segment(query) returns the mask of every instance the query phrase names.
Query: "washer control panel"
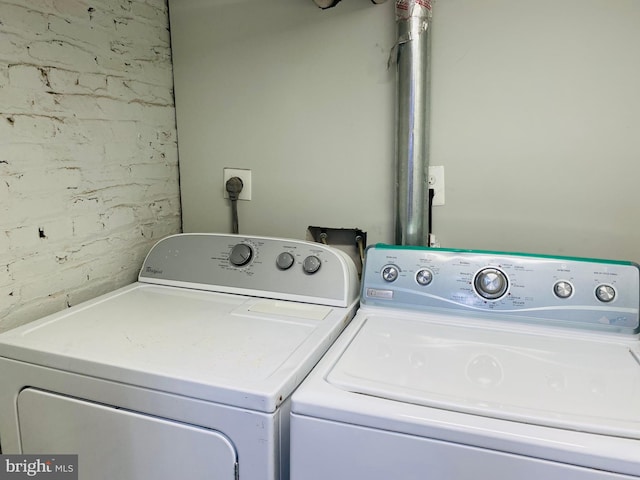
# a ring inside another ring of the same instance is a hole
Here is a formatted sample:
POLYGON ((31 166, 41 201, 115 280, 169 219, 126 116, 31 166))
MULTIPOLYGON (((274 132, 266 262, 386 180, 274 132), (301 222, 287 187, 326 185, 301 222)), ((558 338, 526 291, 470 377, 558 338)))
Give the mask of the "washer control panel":
POLYGON ((423 310, 446 310, 463 313, 508 317, 513 319, 546 323, 561 323, 624 332, 635 332, 639 331, 640 279, 640 267, 632 262, 480 251, 377 245, 367 250, 361 297, 362 304, 366 305, 423 310))
POLYGON ((139 281, 144 282, 263 297, 339 306, 348 306, 356 300, 359 288, 357 271, 352 259, 344 252, 322 244, 290 239, 218 234, 181 234, 168 237, 160 241, 150 250, 139 274, 139 281))

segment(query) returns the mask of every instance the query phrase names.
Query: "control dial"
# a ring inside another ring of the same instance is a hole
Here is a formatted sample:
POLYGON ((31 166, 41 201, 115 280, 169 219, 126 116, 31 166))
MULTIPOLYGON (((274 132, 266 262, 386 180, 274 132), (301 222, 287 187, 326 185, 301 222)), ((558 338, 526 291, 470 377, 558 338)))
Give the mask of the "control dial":
POLYGON ((235 266, 239 267, 248 264, 251 260, 253 256, 253 250, 249 245, 245 244, 236 244, 232 249, 229 258, 230 263, 235 266))
POLYGON ((276 260, 277 267, 281 270, 286 270, 290 268, 293 264, 295 260, 293 255, 288 252, 284 252, 279 254, 276 260))
POLYGON ((477 293, 484 298, 488 300, 495 300, 501 298, 506 292, 508 288, 508 281, 506 275, 501 271, 495 268, 484 268, 477 273, 474 280, 474 283, 477 293))
POLYGON ((614 300, 616 293, 613 287, 609 285, 602 284, 597 287, 595 293, 598 300, 605 303, 608 303, 614 300))
POLYGON ((383 279, 387 282, 391 282, 395 281, 398 277, 399 273, 399 268, 394 265, 386 265, 382 270, 381 274, 383 279))
POLYGON ((564 299, 569 298, 573 293, 573 286, 569 282, 565 281, 559 281, 555 283, 553 290, 557 298, 564 299))
POLYGON ((321 265, 321 260, 317 256, 311 255, 304 259, 302 267, 304 272, 308 274, 314 274, 320 269, 321 265))
POLYGON ((432 282, 433 278, 433 274, 430 270, 426 269, 421 269, 423 270, 418 271, 416 275, 416 280, 418 284, 422 286, 426 286, 430 284, 432 282))

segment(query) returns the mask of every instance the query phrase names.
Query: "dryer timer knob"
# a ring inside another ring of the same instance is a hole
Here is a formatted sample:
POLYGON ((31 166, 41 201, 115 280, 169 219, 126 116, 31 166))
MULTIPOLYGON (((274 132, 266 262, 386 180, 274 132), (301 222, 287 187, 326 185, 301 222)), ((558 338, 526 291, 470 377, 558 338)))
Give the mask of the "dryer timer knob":
POLYGON ((239 267, 248 264, 251 260, 253 256, 253 250, 249 245, 245 244, 236 244, 232 249, 229 258, 230 263, 235 266, 239 267))

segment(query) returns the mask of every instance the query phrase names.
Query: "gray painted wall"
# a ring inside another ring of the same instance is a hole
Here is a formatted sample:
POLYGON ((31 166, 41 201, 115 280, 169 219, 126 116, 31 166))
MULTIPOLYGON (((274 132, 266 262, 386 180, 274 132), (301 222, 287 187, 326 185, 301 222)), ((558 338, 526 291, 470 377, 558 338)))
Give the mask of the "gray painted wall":
MULTIPOLYGON (((522 0, 443 0, 435 3, 433 29, 431 164, 445 166, 447 205, 433 209, 434 230, 443 247, 494 249, 640 260, 640 188, 640 101, 638 51, 640 43, 640 2, 633 0, 545 0, 533 3, 522 0)), ((170 5, 182 188, 184 231, 229 231, 231 210, 223 197, 222 167, 250 168, 253 172, 253 201, 240 203, 241 232, 303 238, 308 225, 361 228, 369 232, 369 243, 393 240, 394 71, 386 69, 395 29, 393 1, 376 7, 367 0, 345 0, 332 10, 320 11, 311 1, 295 0, 172 0, 170 5)))

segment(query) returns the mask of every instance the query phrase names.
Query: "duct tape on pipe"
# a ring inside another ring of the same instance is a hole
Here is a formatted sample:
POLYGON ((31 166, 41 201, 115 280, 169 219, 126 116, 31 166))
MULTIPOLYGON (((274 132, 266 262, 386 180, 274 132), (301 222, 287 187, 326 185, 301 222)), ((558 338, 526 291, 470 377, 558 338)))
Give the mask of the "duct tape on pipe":
POLYGON ((432 0, 396 0, 396 20, 406 20, 412 18, 430 19, 432 15, 432 0))
POLYGON ((433 0, 396 0, 396 20, 398 25, 403 24, 398 30, 398 38, 391 50, 387 64, 387 68, 397 65, 399 50, 402 45, 417 39, 428 30, 430 22, 432 18, 432 8, 433 0))

